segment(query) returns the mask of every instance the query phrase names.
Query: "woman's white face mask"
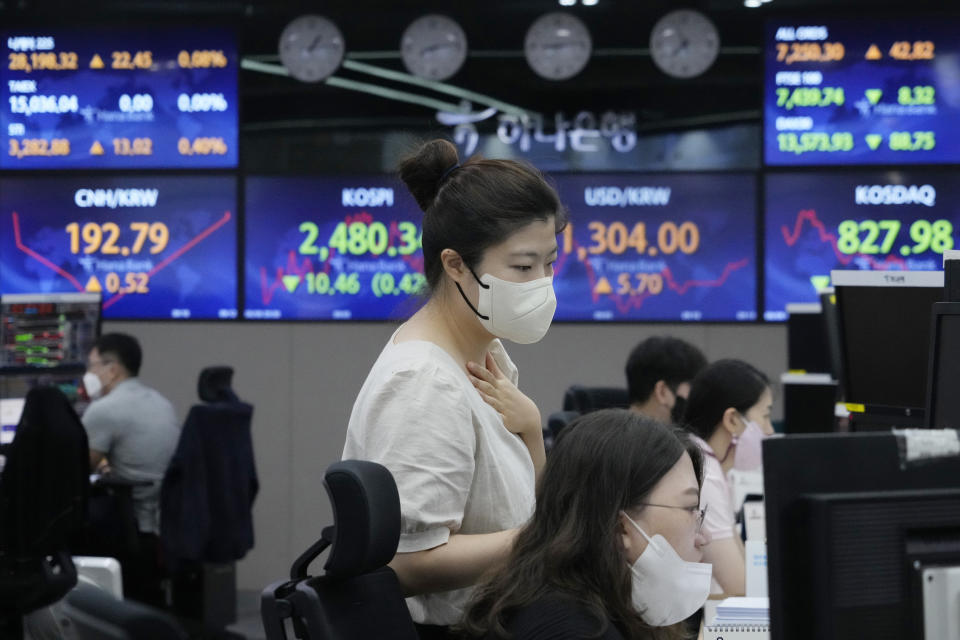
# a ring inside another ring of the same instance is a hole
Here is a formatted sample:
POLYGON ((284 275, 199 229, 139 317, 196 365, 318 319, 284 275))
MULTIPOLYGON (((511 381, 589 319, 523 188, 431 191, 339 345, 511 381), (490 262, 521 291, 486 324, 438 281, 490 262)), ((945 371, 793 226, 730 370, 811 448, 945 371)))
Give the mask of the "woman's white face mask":
POLYGON ((648 542, 647 546, 630 568, 632 575, 632 603, 645 622, 656 627, 670 626, 689 617, 704 605, 710 593, 712 573, 712 564, 685 561, 665 538, 659 534, 650 537, 624 512, 620 512, 648 542))
POLYGON ((479 284, 479 296, 477 308, 473 306, 458 283, 456 285, 463 298, 478 317, 482 325, 493 335, 521 344, 535 343, 542 339, 551 325, 557 304, 551 276, 520 283, 506 281, 487 273, 478 278, 471 268, 471 273, 479 284))
POLYGON ((737 440, 737 447, 734 453, 734 468, 740 471, 756 471, 762 469, 762 442, 768 437, 756 422, 749 420, 744 416, 740 416, 746 428, 739 436, 737 440))

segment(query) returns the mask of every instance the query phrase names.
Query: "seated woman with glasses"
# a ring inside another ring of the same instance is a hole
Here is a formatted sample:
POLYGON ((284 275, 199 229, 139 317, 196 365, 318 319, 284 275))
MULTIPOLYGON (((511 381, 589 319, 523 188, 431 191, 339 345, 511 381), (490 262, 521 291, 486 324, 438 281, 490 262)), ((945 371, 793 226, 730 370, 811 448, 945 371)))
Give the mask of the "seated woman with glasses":
POLYGON ((711 566, 699 562, 708 540, 699 532, 705 515, 699 506, 702 459, 699 448, 681 430, 620 408, 594 412, 576 419, 561 433, 546 463, 536 496, 536 508, 532 520, 521 530, 504 569, 487 579, 478 589, 461 627, 470 637, 524 640, 591 638, 613 639, 632 638, 666 639, 687 637, 682 622, 701 608, 710 594, 711 566))

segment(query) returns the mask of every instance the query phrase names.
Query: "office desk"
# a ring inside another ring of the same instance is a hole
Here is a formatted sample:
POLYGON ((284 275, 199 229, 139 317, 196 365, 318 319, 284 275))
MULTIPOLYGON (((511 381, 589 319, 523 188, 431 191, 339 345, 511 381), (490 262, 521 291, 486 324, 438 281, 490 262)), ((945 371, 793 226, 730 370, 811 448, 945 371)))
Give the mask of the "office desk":
POLYGON ((133 557, 139 552, 139 540, 136 515, 134 509, 132 492, 134 487, 152 485, 152 481, 145 480, 137 481, 125 479, 110 475, 96 475, 91 477, 86 534, 80 555, 106 556, 121 559, 133 557))

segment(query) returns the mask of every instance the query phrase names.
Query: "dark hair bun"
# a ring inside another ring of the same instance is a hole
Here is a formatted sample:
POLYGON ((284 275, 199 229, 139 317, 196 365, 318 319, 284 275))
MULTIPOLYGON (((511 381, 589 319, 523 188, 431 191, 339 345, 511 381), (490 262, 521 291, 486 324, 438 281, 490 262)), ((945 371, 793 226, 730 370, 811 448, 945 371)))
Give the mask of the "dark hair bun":
POLYGON ((441 179, 446 171, 459 162, 457 148, 450 142, 443 139, 436 139, 426 143, 416 152, 403 158, 399 165, 399 175, 408 188, 420 207, 425 212, 433 204, 440 187, 441 179))

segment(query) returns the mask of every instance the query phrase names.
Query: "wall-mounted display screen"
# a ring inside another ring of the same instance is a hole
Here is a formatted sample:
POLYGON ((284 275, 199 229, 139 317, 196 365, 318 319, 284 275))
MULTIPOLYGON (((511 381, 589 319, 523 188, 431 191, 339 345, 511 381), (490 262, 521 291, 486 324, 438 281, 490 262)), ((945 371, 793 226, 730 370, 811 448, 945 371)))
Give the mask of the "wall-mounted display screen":
POLYGON ((0 291, 6 293, 101 292, 104 318, 231 318, 237 315, 236 182, 232 177, 143 176, 11 178, 0 180, 0 291))
POLYGON ((118 28, 5 30, 0 32, 5 48, 5 64, 0 70, 0 132, 3 148, 0 152, 0 169, 185 168, 225 168, 237 166, 238 118, 237 70, 238 58, 234 33, 226 28, 118 28))
POLYGON ((830 285, 830 270, 874 270, 893 269, 919 271, 942 269, 942 253, 954 247, 960 227, 960 186, 956 174, 943 171, 886 171, 773 173, 766 176, 765 267, 765 320, 786 320, 786 304, 819 301, 817 291, 830 285))
POLYGON ((420 245, 422 212, 401 182, 384 176, 346 176, 342 177, 249 177, 246 182, 245 318, 254 319, 380 320, 402 318, 415 311, 425 281, 420 245))
POLYGON ((0 370, 15 368, 32 368, 85 367, 88 354, 100 333, 101 295, 97 293, 74 293, 34 294, 0 294, 0 370))
MULTIPOLYGON (((756 318, 755 185, 753 176, 712 174, 639 176, 619 175, 555 176, 562 201, 570 208, 571 222, 558 238, 559 254, 555 267, 556 321, 667 320, 752 320, 756 318)), ((417 293, 424 283, 420 237, 421 211, 401 183, 381 175, 326 178, 250 177, 246 189, 246 319, 401 319, 413 312, 421 300, 417 293)))
POLYGON ((562 201, 570 210, 570 222, 559 238, 559 257, 555 266, 555 285, 558 302, 556 320, 639 321, 750 321, 756 319, 756 178, 745 174, 582 174, 554 176, 562 201))
POLYGON ((883 20, 867 18, 851 20, 830 19, 821 21, 769 20, 765 31, 764 150, 766 164, 779 166, 816 165, 960 163, 960 85, 960 41, 956 39, 957 20, 930 17, 883 20))

